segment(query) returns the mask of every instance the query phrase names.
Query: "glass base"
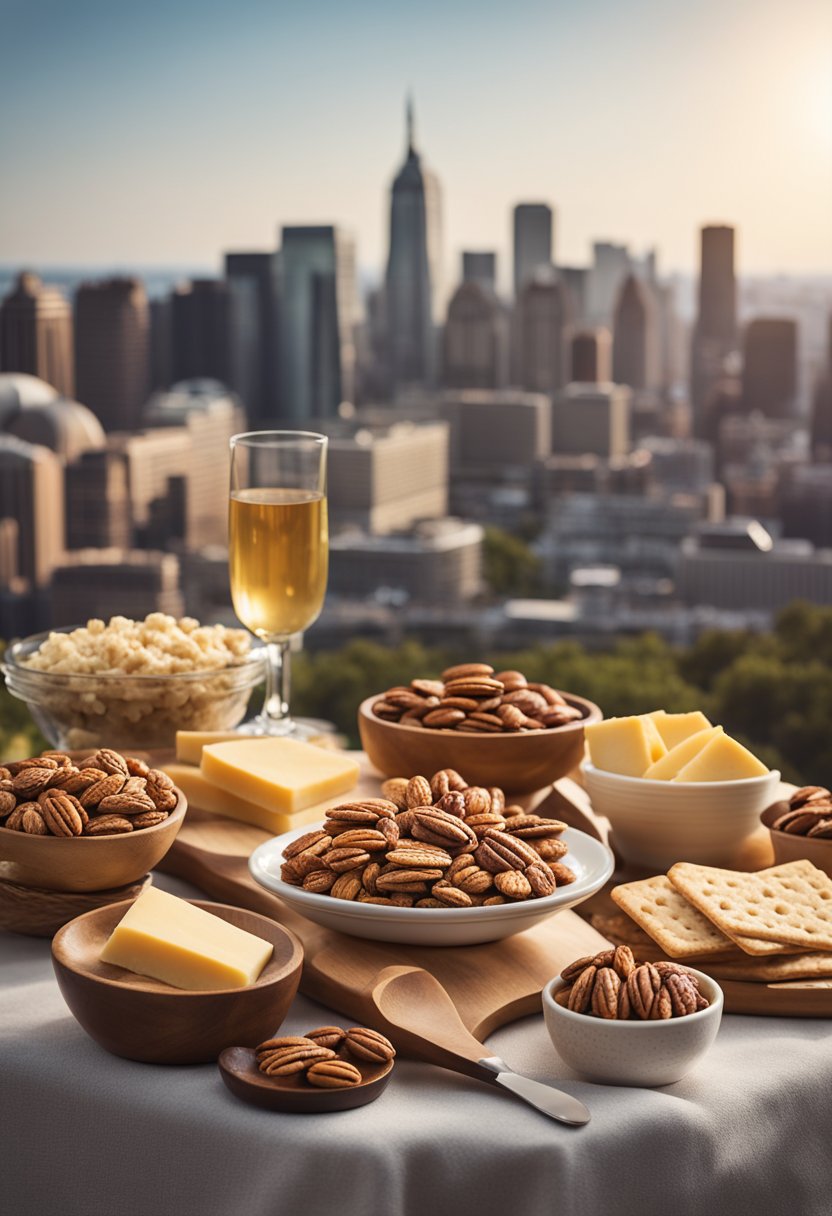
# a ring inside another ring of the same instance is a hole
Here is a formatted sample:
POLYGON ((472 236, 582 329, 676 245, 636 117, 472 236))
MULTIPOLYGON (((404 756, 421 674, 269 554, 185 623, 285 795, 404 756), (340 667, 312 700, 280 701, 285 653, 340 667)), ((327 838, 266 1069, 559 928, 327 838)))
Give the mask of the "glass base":
POLYGON ((252 737, 287 737, 302 741, 307 741, 324 736, 333 736, 337 733, 334 724, 323 719, 295 718, 273 719, 264 714, 260 714, 240 724, 236 729, 240 734, 252 737))

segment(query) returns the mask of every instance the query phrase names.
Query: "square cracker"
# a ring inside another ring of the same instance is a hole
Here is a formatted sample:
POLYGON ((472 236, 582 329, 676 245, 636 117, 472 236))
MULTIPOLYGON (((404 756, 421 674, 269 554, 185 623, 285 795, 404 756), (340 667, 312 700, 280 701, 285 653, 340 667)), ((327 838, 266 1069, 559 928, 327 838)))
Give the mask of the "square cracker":
POLYGON ((681 862, 674 865, 668 874, 675 888, 719 929, 728 934, 746 935, 803 949, 832 951, 832 879, 807 861, 797 861, 755 873, 745 873, 681 862))
POLYGON ((706 964, 705 969, 716 979, 769 982, 832 977, 832 953, 813 952, 767 959, 746 958, 739 960, 716 959, 706 964))
POLYGON ((617 886, 611 891, 612 900, 643 929, 672 958, 721 955, 732 949, 734 943, 705 916, 688 902, 663 874, 654 877, 617 886))

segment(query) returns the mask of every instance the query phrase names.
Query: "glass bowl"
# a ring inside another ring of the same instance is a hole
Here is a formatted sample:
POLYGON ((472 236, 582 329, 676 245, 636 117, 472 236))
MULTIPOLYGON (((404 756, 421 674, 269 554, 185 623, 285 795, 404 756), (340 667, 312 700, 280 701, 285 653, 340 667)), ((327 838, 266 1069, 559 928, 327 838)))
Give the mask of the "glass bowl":
MULTIPOLYGON (((255 646, 244 660, 220 669, 163 675, 79 674, 51 673, 27 668, 26 661, 50 635, 46 632, 12 643, 3 655, 2 669, 9 693, 25 702, 34 721, 54 748, 75 749, 109 746, 120 750, 174 747, 176 730, 231 731, 244 719, 252 690, 263 681, 265 672, 264 648, 255 646)), ((49 632, 72 632, 71 628, 49 632)))

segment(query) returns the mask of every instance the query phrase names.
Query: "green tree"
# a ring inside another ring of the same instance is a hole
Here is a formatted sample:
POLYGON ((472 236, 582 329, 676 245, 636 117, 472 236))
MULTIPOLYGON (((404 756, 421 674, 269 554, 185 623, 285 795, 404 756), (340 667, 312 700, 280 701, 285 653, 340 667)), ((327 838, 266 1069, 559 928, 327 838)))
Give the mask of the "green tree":
POLYGON ((541 595, 543 585, 542 564, 540 559, 523 540, 499 528, 488 526, 485 530, 483 549, 483 576, 488 587, 494 595, 513 597, 532 597, 541 595))

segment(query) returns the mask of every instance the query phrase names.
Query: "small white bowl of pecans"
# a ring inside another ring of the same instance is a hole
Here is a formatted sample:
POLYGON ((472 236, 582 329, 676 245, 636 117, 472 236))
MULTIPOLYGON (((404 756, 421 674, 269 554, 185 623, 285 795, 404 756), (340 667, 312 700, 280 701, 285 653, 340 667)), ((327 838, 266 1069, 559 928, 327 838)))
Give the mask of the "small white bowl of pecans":
POLYGON ((502 788, 468 785, 456 770, 442 769, 430 777, 393 778, 383 782, 380 798, 366 798, 329 808, 323 823, 291 831, 258 847, 248 863, 255 879, 311 920, 333 930, 368 939, 412 945, 468 945, 497 940, 525 930, 558 911, 577 905, 600 888, 612 872, 612 855, 603 844, 561 822, 525 813, 519 805, 507 804, 502 788))
POLYGON ((674 962, 637 963, 629 946, 621 945, 571 962, 541 993, 546 1028, 557 1052, 566 1064, 592 1081, 607 1084, 652 1087, 670 1085, 684 1077, 715 1040, 722 1016, 723 996, 720 987, 706 974, 674 962))

